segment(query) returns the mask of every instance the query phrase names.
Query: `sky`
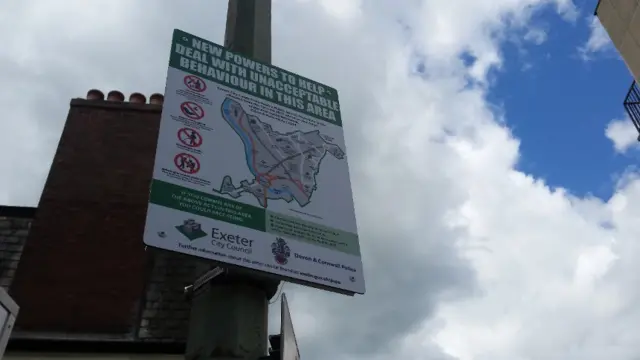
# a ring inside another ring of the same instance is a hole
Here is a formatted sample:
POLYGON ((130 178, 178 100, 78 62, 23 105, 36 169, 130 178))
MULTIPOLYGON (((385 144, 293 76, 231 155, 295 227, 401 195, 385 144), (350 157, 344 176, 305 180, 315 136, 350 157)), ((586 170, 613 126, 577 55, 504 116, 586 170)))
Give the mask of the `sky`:
MULTIPOLYGON (((273 0, 273 64, 333 86, 339 90, 368 293, 353 298, 287 284, 285 288, 304 359, 555 360, 639 360, 640 243, 640 179, 636 133, 621 106, 632 79, 594 15, 596 0, 273 0)), ((0 51, 0 104, 5 112, 0 124, 0 204, 36 206, 72 99, 84 96, 90 88, 149 94, 163 91, 172 29, 177 28, 222 43, 227 1, 112 0, 96 1, 7 0, 0 2, 0 30, 4 41, 0 51)), ((270 328, 277 329, 277 308, 272 307, 270 328)))

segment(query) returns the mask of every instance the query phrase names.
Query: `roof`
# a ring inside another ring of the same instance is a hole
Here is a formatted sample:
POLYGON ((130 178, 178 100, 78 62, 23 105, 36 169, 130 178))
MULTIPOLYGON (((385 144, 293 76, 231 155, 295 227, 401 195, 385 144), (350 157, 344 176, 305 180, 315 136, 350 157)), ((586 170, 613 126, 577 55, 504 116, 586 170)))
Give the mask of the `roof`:
POLYGON ((35 213, 37 208, 33 207, 13 206, 6 206, 0 205, 0 217, 4 217, 21 218, 31 219, 35 217, 35 213))

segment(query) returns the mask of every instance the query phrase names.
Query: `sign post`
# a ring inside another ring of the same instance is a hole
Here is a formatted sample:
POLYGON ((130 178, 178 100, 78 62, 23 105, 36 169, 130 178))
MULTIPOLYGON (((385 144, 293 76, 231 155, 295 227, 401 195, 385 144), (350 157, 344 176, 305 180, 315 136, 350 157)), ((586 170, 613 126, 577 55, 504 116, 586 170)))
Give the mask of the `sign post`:
POLYGON ((365 288, 338 94, 332 87, 271 65, 271 0, 229 0, 225 47, 180 30, 174 30, 144 235, 144 245, 208 260, 227 270, 197 284, 202 289, 193 297, 187 358, 233 358, 254 359, 266 353, 268 300, 275 294, 279 281, 284 280, 348 295, 365 292, 365 288))

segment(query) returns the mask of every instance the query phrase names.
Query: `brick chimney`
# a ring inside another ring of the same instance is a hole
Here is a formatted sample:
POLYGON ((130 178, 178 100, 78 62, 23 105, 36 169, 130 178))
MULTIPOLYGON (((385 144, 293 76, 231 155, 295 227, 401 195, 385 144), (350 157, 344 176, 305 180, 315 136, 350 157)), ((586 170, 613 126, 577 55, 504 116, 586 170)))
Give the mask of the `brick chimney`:
POLYGON ((15 332, 27 334, 115 334, 131 338, 184 340, 189 307, 182 294, 183 287, 196 277, 196 266, 187 259, 174 254, 145 251, 142 238, 157 138, 163 95, 152 94, 148 105, 144 94, 132 93, 127 103, 122 91, 109 91, 106 99, 101 91, 93 89, 87 93, 86 99, 73 99, 64 129, 28 236, 10 290, 11 294, 21 307, 15 332))

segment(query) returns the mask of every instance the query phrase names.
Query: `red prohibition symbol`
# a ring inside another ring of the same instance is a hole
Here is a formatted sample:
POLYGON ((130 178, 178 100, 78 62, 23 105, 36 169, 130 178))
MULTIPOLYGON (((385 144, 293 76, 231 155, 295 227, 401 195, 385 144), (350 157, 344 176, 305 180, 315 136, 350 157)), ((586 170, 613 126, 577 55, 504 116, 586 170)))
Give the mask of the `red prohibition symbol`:
POLYGON ((181 103, 180 108, 183 114, 187 117, 193 120, 198 120, 202 119, 203 116, 204 118, 204 112, 203 108, 199 105, 195 103, 190 101, 186 101, 186 102, 181 103))
POLYGON ((195 130, 187 128, 182 128, 177 132, 177 136, 180 142, 185 145, 189 147, 195 148, 199 147, 202 143, 202 136, 195 130))
POLYGON ((181 171, 188 174, 196 174, 200 169, 200 164, 197 158, 189 154, 183 153, 179 153, 174 158, 174 163, 177 168, 181 171))
POLYGON ((206 90, 207 86, 204 80, 196 76, 190 75, 188 75, 184 77, 184 83, 190 90, 198 92, 203 92, 206 90))

